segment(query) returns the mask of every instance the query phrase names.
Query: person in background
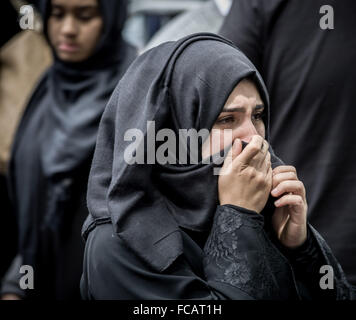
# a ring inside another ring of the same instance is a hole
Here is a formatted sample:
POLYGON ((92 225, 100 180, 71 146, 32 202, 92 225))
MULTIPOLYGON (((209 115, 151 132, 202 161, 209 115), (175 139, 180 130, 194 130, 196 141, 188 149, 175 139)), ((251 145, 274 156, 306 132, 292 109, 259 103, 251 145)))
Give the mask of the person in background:
POLYGON ((356 110, 355 106, 356 96, 356 70, 354 66, 356 54, 356 2, 352 0, 339 1, 331 0, 327 2, 320 0, 307 1, 275 0, 234 0, 232 7, 219 33, 231 40, 250 58, 262 75, 270 94, 271 104, 271 140, 276 152, 282 159, 296 167, 300 178, 308 189, 309 220, 325 238, 342 266, 350 282, 356 285, 356 156, 356 110))
MULTIPOLYGON (((12 213, 6 180, 7 169, 13 140, 15 131, 24 109, 33 90, 43 73, 52 64, 52 59, 50 49, 43 36, 40 29, 32 30, 23 30, 22 32, 18 22, 18 15, 19 7, 15 6, 15 1, 6 0, 0 2, 1 29, 0 50, 0 193, 1 213, 0 236, 0 250, 1 254, 0 265, 0 282, 16 253, 17 231, 15 218, 12 213)), ((35 26, 40 26, 40 23, 34 23, 35 26)), ((35 22, 38 22, 36 15, 35 22)))
POLYGON ((208 0, 210 1, 203 2, 199 8, 182 13, 170 21, 153 36, 142 51, 143 52, 152 48, 166 41, 175 41, 187 35, 202 32, 208 32, 217 33, 222 25, 224 18, 227 14, 232 3, 232 0, 208 0))
POLYGON ((17 33, 21 31, 21 30, 18 24, 17 19, 18 15, 16 10, 12 4, 11 0, 5 0, 0 2, 0 12, 1 16, 0 25, 2 31, 0 35, 0 48, 8 41, 17 33), (4 19, 7 18, 7 20, 4 19))
POLYGON ((89 168, 96 140, 97 130, 101 116, 112 92, 128 66, 136 55, 136 50, 125 42, 121 35, 126 16, 126 1, 106 0, 44 0, 37 3, 43 18, 45 36, 52 50, 54 62, 42 78, 29 101, 16 134, 9 167, 10 196, 18 224, 19 232, 19 245, 18 254, 4 281, 2 288, 2 299, 20 298, 25 299, 80 299, 79 282, 82 269, 83 243, 80 234, 82 224, 88 213, 85 201, 89 168), (34 279, 33 288, 24 290, 19 287, 20 269, 21 265, 32 266, 34 279))

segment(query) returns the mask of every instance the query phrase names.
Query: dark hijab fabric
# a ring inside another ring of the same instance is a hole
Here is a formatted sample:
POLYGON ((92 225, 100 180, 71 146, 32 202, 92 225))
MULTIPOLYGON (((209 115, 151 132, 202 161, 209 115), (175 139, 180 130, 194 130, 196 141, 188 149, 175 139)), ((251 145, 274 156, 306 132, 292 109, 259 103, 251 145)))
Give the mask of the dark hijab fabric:
MULTIPOLYGON (((79 196, 74 190, 85 193, 90 162, 94 149, 99 121, 111 94, 122 75, 135 56, 136 51, 122 39, 121 33, 126 15, 126 1, 104 0, 98 2, 103 21, 103 31, 94 53, 87 60, 77 63, 67 63, 59 59, 52 48, 55 60, 53 65, 42 78, 28 104, 15 139, 10 167, 10 183, 13 200, 18 215, 20 238, 20 251, 26 264, 35 264, 35 256, 39 245, 47 245, 48 239, 40 239, 39 232, 49 232, 52 237, 60 241, 63 231, 73 220, 73 203, 79 196)), ((37 4, 43 16, 44 26, 47 26, 51 8, 51 1, 38 1, 37 4)), ((48 40, 47 28, 44 27, 45 35, 48 40)), ((81 210, 86 210, 84 201, 81 210)))
MULTIPOLYGON (((173 130, 178 137, 178 129, 211 129, 231 92, 242 79, 249 78, 253 80, 259 91, 268 116, 268 95, 261 77, 250 61, 230 42, 219 36, 207 33, 202 33, 189 36, 179 41, 166 43, 145 53, 135 60, 119 84, 104 114, 99 130, 97 144, 89 180, 88 193, 88 206, 90 214, 83 228, 84 237, 98 224, 111 221, 116 232, 132 250, 155 270, 164 271, 182 252, 182 242, 179 227, 198 233, 209 231, 218 201, 217 176, 213 174, 214 163, 208 164, 199 163, 182 165, 176 164, 127 164, 124 158, 125 149, 131 144, 124 139, 126 131, 133 128, 142 130, 145 141, 148 134, 147 121, 155 121, 155 131, 165 128, 173 130)), ((269 120, 267 115, 265 122, 267 133, 269 120)), ((187 144, 188 153, 192 151, 187 144)))

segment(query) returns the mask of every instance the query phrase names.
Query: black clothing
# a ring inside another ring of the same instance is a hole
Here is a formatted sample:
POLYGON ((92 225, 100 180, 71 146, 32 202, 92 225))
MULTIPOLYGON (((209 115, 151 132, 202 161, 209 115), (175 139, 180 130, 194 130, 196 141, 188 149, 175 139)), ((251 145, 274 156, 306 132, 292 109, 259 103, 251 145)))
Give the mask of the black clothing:
MULTIPOLYGON (((289 262, 276 248, 263 230, 263 216, 228 206, 218 206, 210 236, 203 251, 184 229, 179 230, 182 240, 183 252, 170 267, 161 272, 149 267, 117 236, 111 224, 98 225, 88 236, 84 261, 84 271, 81 283, 81 290, 83 299, 145 299, 149 300, 164 299, 185 299, 218 300, 224 299, 249 300, 259 299, 270 300, 288 299, 292 300, 318 298, 335 299, 356 299, 355 295, 346 283, 339 265, 335 261, 330 250, 310 225, 309 227, 310 241, 314 241, 313 246, 325 251, 320 263, 333 265, 335 274, 335 290, 321 290, 319 286, 312 294, 307 288, 318 285, 322 274, 318 274, 308 273, 314 277, 310 279, 293 271, 299 266, 293 261, 289 262)), ((316 257, 307 251, 300 256, 309 261, 314 261, 316 257)))
MULTIPOLYGON (((84 227, 84 234, 95 225, 95 220, 111 218, 119 236, 146 262, 161 271, 167 268, 182 252, 180 237, 176 232, 179 226, 195 231, 202 232, 210 229, 217 202, 217 175, 213 174, 214 165, 204 165, 201 161, 197 164, 192 163, 185 165, 174 164, 175 158, 167 165, 154 165, 128 164, 125 158, 125 150, 132 144, 124 138, 127 131, 134 128, 143 132, 148 138, 163 128, 169 128, 178 135, 179 129, 211 129, 223 105, 238 82, 247 77, 254 79, 268 111, 268 100, 266 91, 262 80, 249 60, 229 42, 224 39, 211 34, 198 34, 176 42, 168 42, 141 55, 130 67, 116 89, 105 112, 101 123, 88 186, 88 206, 90 215, 84 227), (147 127, 147 121, 155 121, 155 131, 150 133, 147 127), (187 194, 187 182, 190 188, 187 194), (146 231, 141 231, 143 225, 146 231)), ((196 152, 193 146, 185 145, 188 156, 196 152)))
MULTIPOLYGON (((129 129, 136 128, 152 139, 152 134, 147 127, 147 121, 155 121, 155 132, 167 127, 177 134, 180 129, 210 130, 231 92, 242 79, 249 78, 255 82, 265 106, 265 124, 268 139, 268 95, 260 76, 249 60, 231 43, 213 34, 202 33, 189 36, 176 42, 165 43, 143 54, 134 61, 115 90, 101 121, 88 187, 88 206, 90 214, 83 227, 83 236, 87 239, 84 260, 84 270, 81 283, 82 297, 89 299, 294 299, 306 296, 298 291, 291 265, 274 245, 270 222, 273 209, 273 198, 269 201, 260 215, 242 208, 227 206, 218 206, 218 176, 213 173, 216 161, 206 164, 201 159, 201 143, 198 147, 190 140, 183 145, 190 155, 197 148, 200 162, 179 163, 176 155, 171 155, 168 163, 142 164, 128 161, 125 154, 130 144, 125 136, 129 129)), ((335 268, 336 289, 327 296, 333 298, 351 297, 351 291, 337 262, 333 260, 329 263, 335 268)), ((328 261, 328 254, 332 255, 314 230, 309 226, 309 230, 317 239, 311 247, 319 246, 309 258, 318 264, 328 261)), ((272 168, 282 164, 270 148, 272 168)), ((310 288, 315 286, 302 276, 308 294, 315 294, 310 288)), ((148 159, 150 149, 137 150, 135 154, 143 153, 148 159)))
POLYGON ((307 189, 310 222, 325 238, 342 266, 351 283, 356 284, 356 196, 356 139, 356 127, 354 121, 356 114, 354 103, 356 99, 356 68, 353 67, 356 55, 356 2, 352 0, 339 1, 333 0, 327 2, 320 0, 307 1, 267 0, 235 0, 220 32, 225 37, 232 40, 251 60, 261 73, 270 94, 271 106, 271 142, 276 152, 285 162, 295 166, 307 189), (325 14, 319 13, 321 7, 326 4, 333 8, 334 18, 334 29, 324 30, 320 27, 319 22, 325 14))
POLYGON ((1 254, 0 265, 0 287, 1 285, 1 281, 4 274, 9 267, 12 260, 16 254, 17 244, 16 229, 16 221, 11 209, 11 203, 8 194, 6 179, 4 175, 0 174, 0 201, 1 205, 0 224, 0 250, 1 254))
POLYGON ((15 9, 11 3, 10 0, 4 0, 0 2, 0 28, 2 31, 0 35, 0 48, 16 34, 21 31, 19 24, 18 17, 18 15, 15 9))
MULTIPOLYGON (((10 208, 10 201, 8 195, 7 185, 5 173, 0 172, 0 202, 1 206, 0 215, 0 250, 1 254, 0 265, 0 287, 1 285, 1 280, 9 266, 16 253, 17 242, 16 231, 16 222, 14 217, 10 208)), ((10 0, 0 1, 0 49, 4 45, 21 30, 18 19, 18 14, 15 9, 10 0)), ((0 58, 0 67, 1 69, 4 62, 0 58)), ((1 77, 0 81, 5 81, 5 79, 1 77)))
MULTIPOLYGON (((135 56, 135 50, 122 39, 121 34, 126 8, 126 1, 106 1, 99 1, 104 27, 101 37, 93 55, 83 62, 69 63, 62 61, 55 55, 54 65, 48 70, 33 93, 20 124, 14 143, 9 175, 11 192, 19 227, 19 251, 24 263, 33 266, 35 274, 35 289, 28 292, 30 298, 68 299, 79 298, 79 281, 82 268, 82 256, 84 248, 80 235, 80 230, 84 220, 88 213, 85 200, 88 174, 96 140, 97 130, 101 116, 112 92, 124 72, 135 56)), ((41 1, 40 6, 46 26, 49 17, 50 9, 50 1, 41 1)))

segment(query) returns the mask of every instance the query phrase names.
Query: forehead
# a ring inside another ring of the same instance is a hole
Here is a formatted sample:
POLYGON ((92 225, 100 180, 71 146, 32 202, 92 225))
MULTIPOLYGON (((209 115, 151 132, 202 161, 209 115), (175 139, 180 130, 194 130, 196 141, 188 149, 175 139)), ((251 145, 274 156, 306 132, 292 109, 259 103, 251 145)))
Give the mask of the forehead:
POLYGON ((89 7, 98 6, 98 0, 51 0, 51 4, 65 7, 70 7, 68 8, 75 7, 89 7))
POLYGON ((263 102, 258 91, 256 86, 252 80, 244 79, 234 88, 224 106, 224 110, 228 109, 237 108, 250 108, 254 109, 256 106, 263 107, 263 102))

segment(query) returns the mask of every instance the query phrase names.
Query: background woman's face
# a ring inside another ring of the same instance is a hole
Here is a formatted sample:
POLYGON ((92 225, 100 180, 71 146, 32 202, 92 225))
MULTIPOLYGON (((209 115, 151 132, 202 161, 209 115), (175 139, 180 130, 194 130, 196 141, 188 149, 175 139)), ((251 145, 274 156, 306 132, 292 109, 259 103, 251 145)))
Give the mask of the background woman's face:
POLYGON ((103 20, 99 9, 98 0, 51 0, 52 7, 48 23, 48 33, 51 44, 54 48, 57 55, 61 60, 68 62, 79 62, 87 59, 92 55, 100 38, 103 26, 103 20))
POLYGON ((203 146, 203 159, 217 153, 232 144, 235 139, 239 139, 248 143, 249 143, 253 135, 259 135, 265 138, 265 126, 263 121, 264 107, 261 97, 255 85, 252 81, 244 79, 233 90, 225 104, 213 127, 209 137, 205 142, 203 146), (223 131, 230 129, 232 133, 224 136, 223 131))

